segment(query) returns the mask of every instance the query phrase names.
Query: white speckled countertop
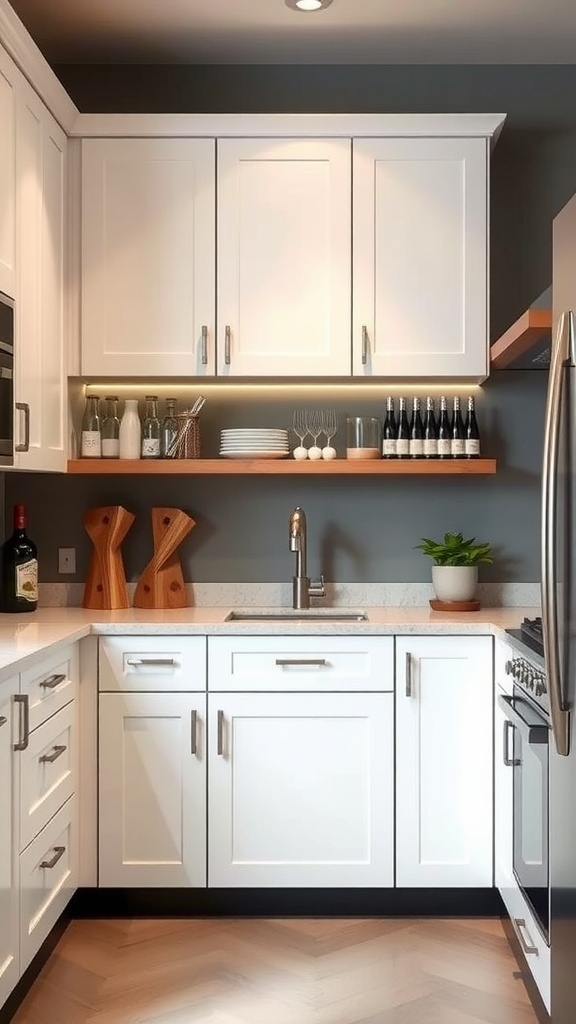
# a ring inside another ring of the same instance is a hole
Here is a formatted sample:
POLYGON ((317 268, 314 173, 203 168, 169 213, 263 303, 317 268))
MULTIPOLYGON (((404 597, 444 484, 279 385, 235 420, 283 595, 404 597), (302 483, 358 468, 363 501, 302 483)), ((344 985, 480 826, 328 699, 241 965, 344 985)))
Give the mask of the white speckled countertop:
MULTIPOLYGON (((498 636, 505 628, 518 626, 524 616, 534 617, 540 610, 533 607, 486 608, 473 613, 450 613, 436 612, 424 607, 365 607, 361 609, 342 607, 332 609, 340 614, 361 610, 367 614, 368 621, 323 621, 318 617, 305 621, 262 621, 230 622, 226 620, 230 607, 198 607, 173 610, 146 610, 133 608, 114 611, 98 611, 75 607, 46 607, 29 614, 0 614, 0 679, 32 662, 49 651, 81 639, 91 634, 190 634, 223 635, 231 633, 245 635, 315 635, 456 634, 492 634, 498 636)), ((269 607, 260 611, 278 612, 282 609, 269 607)), ((323 613, 329 613, 331 609, 322 608, 323 613)), ((249 608, 251 614, 259 609, 249 608)))

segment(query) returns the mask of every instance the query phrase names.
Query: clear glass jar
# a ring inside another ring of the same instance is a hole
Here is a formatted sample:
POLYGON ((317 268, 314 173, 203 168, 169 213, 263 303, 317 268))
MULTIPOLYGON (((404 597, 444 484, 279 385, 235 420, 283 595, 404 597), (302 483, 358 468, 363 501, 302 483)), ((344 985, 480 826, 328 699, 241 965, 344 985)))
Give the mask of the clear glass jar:
POLYGON ((158 396, 146 396, 146 405, 145 416, 142 431, 142 440, 141 455, 143 459, 156 458, 160 458, 160 422, 158 418, 158 396))
POLYGON ((81 457, 92 458, 101 458, 101 436, 99 410, 99 397, 94 395, 89 395, 86 399, 86 405, 82 421, 81 434, 81 457))
POLYGON ((120 421, 118 415, 118 396, 106 396, 106 413, 101 425, 101 449, 103 458, 118 458, 120 453, 120 444, 119 440, 120 428, 120 421))
POLYGON ((162 421, 161 428, 161 432, 160 447, 161 457, 166 457, 170 447, 177 433, 177 423, 175 409, 177 400, 172 398, 166 398, 166 413, 162 421))

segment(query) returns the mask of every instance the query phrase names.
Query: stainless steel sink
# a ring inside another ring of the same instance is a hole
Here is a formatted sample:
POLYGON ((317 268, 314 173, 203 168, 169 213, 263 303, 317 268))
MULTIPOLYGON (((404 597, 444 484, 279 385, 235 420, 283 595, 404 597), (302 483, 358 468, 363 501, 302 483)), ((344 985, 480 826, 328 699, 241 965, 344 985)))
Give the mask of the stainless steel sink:
POLYGON ((226 617, 225 621, 288 621, 343 622, 358 622, 369 621, 367 614, 363 611, 351 612, 344 612, 320 609, 297 610, 291 609, 281 610, 274 611, 246 611, 232 610, 226 617))

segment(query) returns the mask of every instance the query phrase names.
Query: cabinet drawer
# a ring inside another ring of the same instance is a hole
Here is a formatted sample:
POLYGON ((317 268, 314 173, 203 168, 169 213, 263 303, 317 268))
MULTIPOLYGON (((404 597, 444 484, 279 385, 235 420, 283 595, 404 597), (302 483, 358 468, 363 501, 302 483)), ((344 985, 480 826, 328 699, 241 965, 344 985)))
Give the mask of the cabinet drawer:
POLYGON ((30 736, 29 745, 22 755, 21 768, 20 825, 20 847, 22 851, 29 844, 76 789, 76 766, 75 745, 76 741, 75 714, 75 702, 69 704, 36 729, 30 736))
POLYGON ((209 689, 216 691, 392 691, 394 687, 393 637, 362 636, 328 637, 324 635, 317 637, 208 637, 209 689))
POLYGON ((20 878, 21 972, 26 968, 62 912, 71 897, 76 886, 77 866, 77 831, 75 801, 74 795, 57 813, 37 837, 20 856, 20 878))
POLYGON ((535 982, 546 1009, 550 1014, 551 996, 551 962, 550 949, 535 922, 531 912, 518 886, 514 885, 508 888, 502 893, 506 907, 516 933, 519 937, 518 942, 521 949, 524 942, 532 951, 524 954, 526 964, 535 982))
POLYGON ((78 680, 78 646, 74 645, 58 652, 51 657, 45 658, 36 666, 21 673, 21 693, 29 696, 30 729, 32 731, 75 697, 78 680))
POLYGON ((102 638, 99 643, 99 691, 200 691, 206 689, 206 637, 144 636, 102 638))

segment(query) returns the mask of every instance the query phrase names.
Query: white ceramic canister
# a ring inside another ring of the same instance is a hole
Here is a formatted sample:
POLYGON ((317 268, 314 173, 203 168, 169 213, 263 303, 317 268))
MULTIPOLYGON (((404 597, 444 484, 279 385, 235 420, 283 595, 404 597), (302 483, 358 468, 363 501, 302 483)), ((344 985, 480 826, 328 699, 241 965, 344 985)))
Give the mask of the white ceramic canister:
POLYGON ((141 455, 141 423, 138 411, 138 400, 126 400, 124 412, 121 420, 119 432, 119 459, 140 459, 141 455))

